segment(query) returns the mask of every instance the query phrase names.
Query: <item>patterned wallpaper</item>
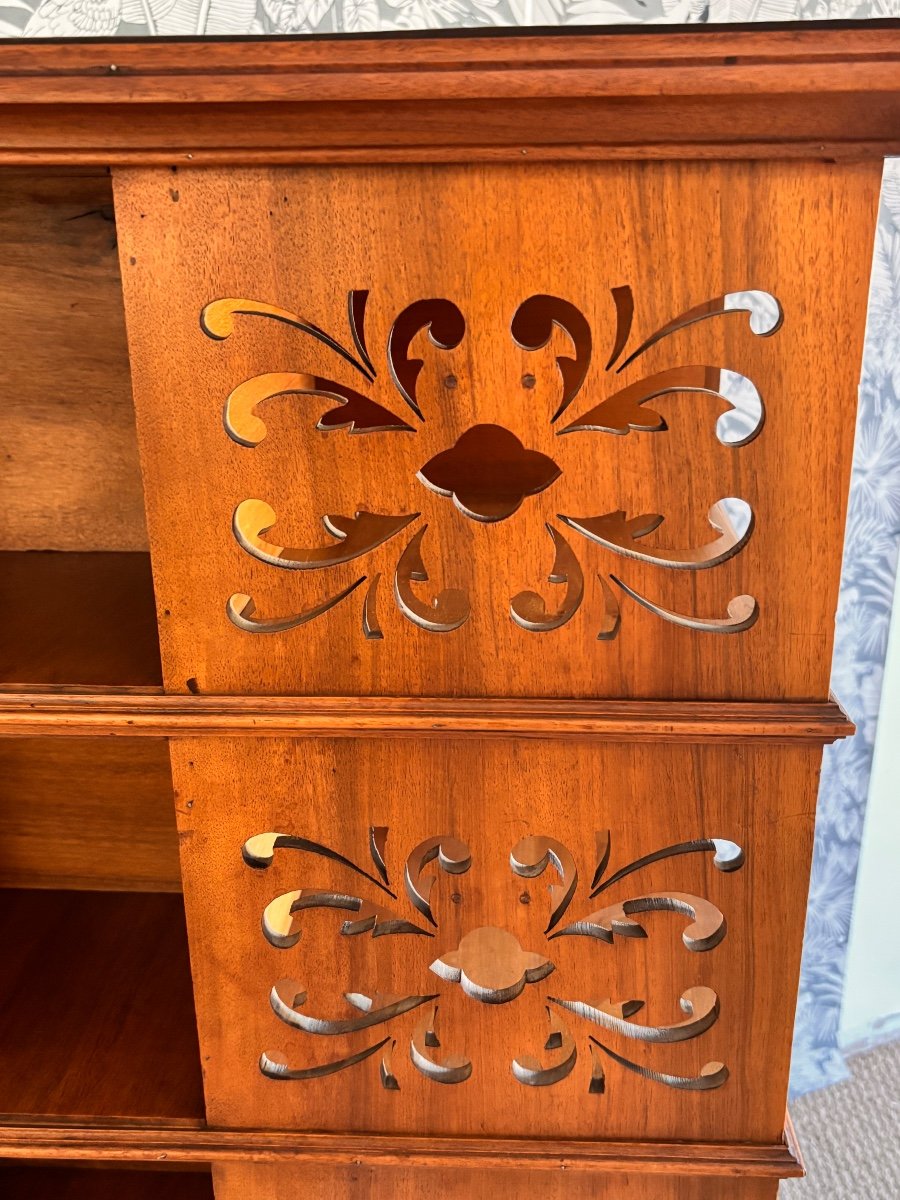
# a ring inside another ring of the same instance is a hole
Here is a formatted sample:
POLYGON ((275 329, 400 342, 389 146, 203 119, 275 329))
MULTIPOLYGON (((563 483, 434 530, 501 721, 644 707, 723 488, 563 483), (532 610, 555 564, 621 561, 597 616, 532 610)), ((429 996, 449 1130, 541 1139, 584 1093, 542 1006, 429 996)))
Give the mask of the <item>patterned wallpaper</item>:
MULTIPOLYGON (((837 1042, 847 947, 895 579, 900 528, 900 160, 887 163, 876 246, 833 677, 833 688, 860 727, 856 738, 827 749, 822 782, 793 1062, 792 1089, 796 1095, 842 1078, 848 1073, 837 1042)), ((900 17, 900 0, 0 0, 0 37, 257 35, 516 26, 723 23, 900 17)))
POLYGON ((859 18, 900 16, 900 0, 0 0, 0 37, 77 37, 161 35, 261 35, 485 27, 659 23, 674 24, 859 18))

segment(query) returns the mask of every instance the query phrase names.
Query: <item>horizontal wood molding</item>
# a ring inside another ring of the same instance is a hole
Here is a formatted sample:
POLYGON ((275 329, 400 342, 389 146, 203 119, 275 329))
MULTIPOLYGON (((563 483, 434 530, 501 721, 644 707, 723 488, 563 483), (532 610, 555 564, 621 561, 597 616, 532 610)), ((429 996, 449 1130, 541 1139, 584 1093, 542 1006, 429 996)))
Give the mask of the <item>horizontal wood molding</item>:
POLYGON ((783 1142, 765 1145, 745 1143, 554 1141, 523 1139, 486 1139, 250 1131, 186 1127, 181 1124, 128 1126, 121 1123, 102 1125, 7 1124, 0 1127, 0 1156, 9 1158, 78 1159, 133 1161, 239 1161, 427 1167, 510 1168, 703 1176, 789 1178, 805 1174, 787 1136, 783 1142))
POLYGON ((206 40, 201 55, 191 40, 12 42, 0 45, 0 164, 172 164, 435 161, 660 158, 870 158, 900 152, 900 22, 886 21, 765 28, 760 27, 576 32, 537 30, 495 34, 292 39, 206 40))
POLYGON ((121 689, 116 691, 0 693, 0 736, 271 736, 339 737, 434 736, 511 736, 548 739, 589 738, 608 741, 762 742, 827 743, 853 734, 855 727, 835 699, 823 702, 622 701, 340 697, 180 696, 121 689))

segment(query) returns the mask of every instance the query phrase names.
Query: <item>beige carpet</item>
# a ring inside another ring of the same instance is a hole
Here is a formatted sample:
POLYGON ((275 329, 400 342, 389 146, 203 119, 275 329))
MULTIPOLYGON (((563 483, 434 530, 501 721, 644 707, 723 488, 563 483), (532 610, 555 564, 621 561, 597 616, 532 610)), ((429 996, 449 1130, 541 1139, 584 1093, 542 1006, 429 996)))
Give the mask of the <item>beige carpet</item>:
POLYGON ((852 1078, 845 1082, 802 1097, 790 1106, 808 1173, 805 1179, 783 1181, 779 1190, 779 1200, 900 1200, 900 1040, 849 1060, 852 1078))

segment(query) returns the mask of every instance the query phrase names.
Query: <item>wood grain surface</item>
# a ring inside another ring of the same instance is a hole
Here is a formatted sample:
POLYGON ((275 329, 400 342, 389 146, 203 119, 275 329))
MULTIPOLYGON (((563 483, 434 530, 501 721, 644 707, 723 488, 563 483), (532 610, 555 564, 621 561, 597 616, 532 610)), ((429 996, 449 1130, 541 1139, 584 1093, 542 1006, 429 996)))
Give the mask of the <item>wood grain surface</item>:
POLYGON ((162 741, 89 738, 57 739, 15 737, 0 741, 0 887, 180 891, 181 883, 168 752, 162 741))
POLYGON ((18 683, 48 687, 119 685, 159 686, 160 679, 159 647, 154 616, 153 589, 148 556, 143 553, 65 552, 7 552, 0 553, 0 603, 4 616, 0 640, 0 678, 13 691, 18 683))
MULTIPOLYGON (((435 1197, 445 1197, 449 1200, 490 1200, 523 1195, 534 1183, 528 1172, 512 1169, 484 1172, 448 1169, 435 1178, 410 1169, 363 1167, 332 1169, 287 1168, 264 1165, 214 1165, 213 1172, 216 1200, 295 1200, 299 1187, 304 1200, 374 1200, 387 1192, 398 1200, 431 1200, 435 1197)), ((772 1180, 734 1179, 729 1180, 620 1174, 577 1176, 561 1171, 554 1176, 541 1176, 540 1189, 547 1200, 721 1200, 724 1195, 735 1200, 776 1200, 778 1183, 772 1180)))
POLYGON ((118 737, 235 736, 245 732, 254 736, 405 737, 427 738, 516 736, 527 739, 583 739, 611 741, 722 742, 807 743, 818 746, 853 734, 855 727, 836 701, 808 703, 699 702, 595 701, 423 698, 198 696, 158 695, 151 689, 61 689, 37 687, 0 694, 0 737, 113 735, 118 737))
POLYGON ((0 331, 0 354, 7 397, 0 426, 0 550, 144 550, 146 534, 126 344, 110 179, 107 171, 43 170, 7 170, 0 173, 0 286, 6 299, 0 331))
POLYGON ((781 1137, 819 758, 816 748, 621 746, 572 743, 265 740, 179 740, 172 745, 189 931, 210 1122, 229 1127, 451 1135, 774 1141, 781 1137), (644 916, 648 939, 617 937, 612 946, 586 936, 545 939, 549 916, 548 883, 560 883, 554 870, 531 880, 510 871, 510 851, 525 836, 552 836, 571 852, 580 878, 567 921, 630 897, 672 890, 708 899, 724 913, 728 932, 712 950, 691 953, 681 941, 686 918, 662 912, 644 916), (278 896, 298 888, 363 896, 397 916, 431 928, 404 893, 404 859, 420 841, 437 835, 460 837, 471 849, 472 867, 459 877, 436 870, 434 936, 340 936, 352 913, 326 910, 299 914, 301 940, 292 948, 277 948, 261 932, 263 909, 278 896), (679 1019, 679 997, 691 986, 711 987, 719 997, 720 1017, 701 1037, 662 1045, 626 1039, 571 1017, 579 1054, 573 1072, 553 1086, 527 1087, 513 1078, 510 1063, 527 1052, 545 1060, 547 996, 646 1001, 639 1023, 666 1025, 679 1019), (421 1076, 410 1061, 409 1041, 422 1014, 413 1010, 387 1024, 346 1035, 320 1036, 289 1027, 270 1008, 270 990, 285 977, 310 994, 300 1011, 331 1020, 355 1015, 341 994, 437 995, 439 1057, 463 1054, 473 1063, 470 1079, 451 1086, 421 1076), (556 970, 507 1004, 482 1004, 428 969, 437 956, 456 948, 463 934, 486 925, 513 932, 523 949, 548 956, 556 970), (268 831, 310 839, 374 873, 368 850, 369 826, 388 826, 387 866, 396 900, 340 863, 300 850, 276 849, 271 867, 253 870, 241 858, 246 839, 268 831), (667 846, 700 838, 727 838, 745 849, 746 863, 734 873, 714 869, 709 852, 665 857, 588 899, 597 857, 595 830, 610 828, 612 849, 607 874, 667 846), (731 1077, 714 1092, 680 1091, 606 1061, 606 1093, 589 1094, 591 1033, 641 1067, 694 1078, 708 1061, 726 1063, 731 1077), (367 1048, 387 1036, 398 1039, 392 1060, 399 1091, 381 1087, 378 1056, 321 1079, 289 1081, 263 1077, 260 1054, 283 1055, 292 1069, 325 1064, 367 1048))
POLYGON ((462 32, 360 39, 294 38, 207 41, 200 56, 189 42, 71 42, 64 47, 21 40, 0 47, 0 163, 49 163, 210 165, 249 163, 443 161, 687 158, 877 160, 900 149, 896 20, 723 29, 635 27, 589 32, 573 29, 462 32))
POLYGON ((166 686, 172 692, 772 699, 825 699, 827 691, 878 171, 873 167, 696 164, 542 167, 116 172, 116 204, 166 686), (742 448, 720 445, 713 432, 723 402, 687 393, 655 400, 669 428, 658 433, 557 433, 550 420, 561 399, 555 356, 572 352, 561 331, 544 351, 523 351, 510 335, 510 319, 525 298, 545 292, 576 304, 593 329, 594 361, 564 420, 574 419, 617 389, 671 368, 700 363, 744 373, 765 399, 766 423, 759 437, 742 448), (536 589, 553 611, 565 590, 547 584, 555 550, 544 526, 560 513, 663 513, 664 527, 640 546, 696 547, 710 540, 709 508, 725 496, 742 497, 755 511, 756 527, 745 549, 712 570, 675 570, 617 556, 565 529, 584 571, 585 603, 565 627, 535 634, 510 620, 511 597, 536 589), (436 633, 409 623, 390 598, 405 531, 361 559, 322 571, 283 570, 251 557, 231 533, 232 514, 249 497, 275 510, 271 543, 301 547, 333 544, 320 523, 324 513, 418 514, 427 584, 411 587, 425 607, 444 588, 466 591, 472 617, 454 632, 436 633), (417 479, 417 472, 476 422, 501 424, 562 469, 559 480, 497 524, 475 522, 417 479), (392 413, 405 412, 417 431, 351 434, 316 430, 316 420, 335 403, 309 396, 286 396, 260 404, 268 435, 254 449, 226 437, 221 418, 228 394, 254 374, 293 370, 350 384, 392 413), (784 326, 770 338, 751 334, 745 312, 693 323, 650 347, 619 375, 603 371, 616 328, 611 289, 628 283, 635 297, 633 347, 680 313, 721 294, 754 287, 774 293, 784 310, 784 326), (370 288, 366 335, 379 374, 371 386, 320 342, 277 321, 237 316, 227 341, 204 336, 198 317, 206 304, 224 297, 245 297, 289 309, 345 341, 347 293, 370 288), (425 421, 414 421, 385 367, 384 348, 393 319, 414 300, 445 297, 464 311, 467 333, 457 350, 438 349, 422 335, 413 350, 425 361, 417 386, 425 421), (661 606, 689 617, 724 618, 731 599, 745 593, 758 600, 760 620, 742 635, 701 634, 666 622, 618 592, 623 622, 616 640, 598 641, 604 601, 602 572, 612 572, 661 606), (250 634, 228 622, 225 603, 232 594, 251 596, 260 619, 287 618, 338 594, 365 575, 367 582, 321 617, 281 633, 250 634), (363 589, 380 573, 380 641, 362 636, 363 589))
POLYGON ((177 896, 0 889, 0 1113, 17 1116, 107 1119, 136 1117, 197 1125, 203 1118, 203 1101, 182 902, 177 896))

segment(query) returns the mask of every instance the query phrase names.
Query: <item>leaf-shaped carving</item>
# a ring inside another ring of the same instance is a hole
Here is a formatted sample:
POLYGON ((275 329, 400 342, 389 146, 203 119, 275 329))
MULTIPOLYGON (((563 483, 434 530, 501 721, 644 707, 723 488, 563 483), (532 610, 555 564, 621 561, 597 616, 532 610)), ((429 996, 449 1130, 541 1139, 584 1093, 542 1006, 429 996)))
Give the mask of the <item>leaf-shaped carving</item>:
POLYGON ((283 949, 292 947, 300 940, 301 934, 294 916, 299 912, 314 909, 336 909, 357 913, 356 920, 343 920, 340 931, 343 936, 352 936, 370 932, 373 937, 400 934, 415 934, 432 937, 430 932, 360 897, 336 892, 311 889, 299 889, 276 896, 264 909, 262 926, 265 937, 273 945, 283 949))
POLYGON ((225 340, 233 334, 235 325, 234 320, 235 315, 256 316, 286 324, 312 337, 332 350, 367 378, 371 378, 374 373, 365 367, 340 343, 315 324, 292 312, 267 303, 250 299, 229 297, 214 301, 206 305, 201 313, 200 320, 201 329, 210 338, 218 341, 225 340))
POLYGON ((589 323, 580 311, 570 302, 555 296, 539 294, 526 299, 517 309, 511 323, 512 336, 519 346, 529 351, 537 351, 549 343, 554 327, 561 328, 568 336, 574 349, 574 357, 558 356, 556 360, 562 383, 562 399, 551 419, 551 423, 556 421, 568 407, 581 388, 590 365, 592 353, 592 337, 589 323))
POLYGON ((287 616, 270 618, 259 618, 254 615, 256 611, 255 601, 248 594, 236 593, 229 597, 226 604, 226 610, 229 620, 242 631, 256 634, 279 633, 298 627, 312 620, 333 608, 349 595, 366 580, 364 575, 332 596, 309 608, 287 616))
POLYGON ((720 1062, 712 1061, 703 1066, 698 1076, 691 1077, 679 1076, 650 1069, 637 1064, 612 1050, 595 1038, 591 1037, 590 1042, 599 1048, 611 1059, 627 1069, 645 1078, 677 1090, 694 1091, 714 1090, 724 1085, 730 1075, 726 1066, 720 1062))
POLYGON ((649 1042, 678 1042, 698 1037, 715 1023, 719 1014, 719 1003, 717 995, 711 988, 699 986, 689 988, 680 996, 679 1004, 687 1019, 671 1025, 655 1026, 635 1025, 628 1018, 643 1007, 643 1002, 612 1003, 610 999, 594 1002, 564 1000, 556 997, 548 997, 549 1001, 582 1018, 627 1038, 649 1042))
POLYGON ((434 1004, 417 1026, 410 1043, 410 1058, 417 1070, 426 1077, 440 1083, 455 1084, 463 1082, 471 1076, 473 1063, 461 1054, 453 1054, 440 1061, 436 1060, 431 1051, 442 1047, 435 1030, 438 1006, 434 1004))
POLYGON ((679 626, 701 632, 731 634, 747 630, 755 624, 759 616, 759 605, 752 595, 743 594, 732 598, 727 604, 727 616, 723 618, 702 618, 675 612, 657 604, 645 597, 614 575, 610 575, 610 579, 635 601, 662 619, 679 626))
POLYGON ((338 1036, 352 1034, 379 1024, 385 1023, 428 1002, 437 999, 436 995, 416 995, 396 998, 383 1005, 366 1010, 363 1016, 334 1019, 319 1018, 300 1011, 307 1002, 307 993, 302 985, 290 979, 283 979, 274 985, 270 994, 270 1003, 275 1014, 284 1022, 307 1033, 326 1036, 338 1036))
POLYGON ((389 333, 387 351, 389 367, 395 383, 402 396, 417 417, 424 419, 416 397, 416 385, 424 363, 423 359, 410 356, 410 345, 418 333, 427 328, 430 342, 439 349, 451 350, 461 344, 466 327, 464 318, 458 307, 447 299, 427 299, 417 301, 406 307, 395 320, 389 333))
POLYGON ((435 881, 433 876, 424 876, 425 867, 436 860, 441 870, 449 874, 460 875, 467 872, 471 865, 471 852, 465 843, 449 834, 427 838, 416 846, 407 857, 404 875, 406 891, 410 901, 433 925, 437 925, 430 902, 430 896, 435 881))
POLYGON ((312 570, 339 565, 366 554, 393 537, 417 518, 419 513, 397 515, 378 514, 360 510, 352 517, 328 514, 322 518, 323 526, 337 541, 337 545, 308 548, 281 547, 265 540, 263 536, 269 532, 277 521, 277 515, 270 505, 260 499, 247 499, 238 504, 233 517, 233 530, 235 538, 245 551, 260 561, 288 570, 312 570))
POLYGON ((558 1014, 549 1009, 546 1010, 550 1028, 550 1033, 544 1045, 544 1050, 552 1053, 554 1061, 548 1066, 543 1066, 538 1058, 532 1055, 520 1055, 511 1063, 513 1076, 521 1083, 531 1086, 549 1086, 558 1082, 568 1076, 574 1067, 577 1059, 577 1050, 575 1042, 567 1026, 558 1014))
MULTIPOLYGON (((374 884, 383 891, 396 898, 387 885, 388 881, 383 869, 383 859, 380 867, 376 860, 376 866, 381 876, 380 880, 340 853, 321 843, 302 837, 274 832, 264 832, 247 839, 242 848, 242 858, 246 865, 257 870, 264 870, 271 866, 276 849, 291 849, 323 857, 351 870, 374 884)), ((382 855, 386 841, 387 829, 373 826, 369 830, 371 847, 379 847, 382 855)))
POLYGON ((751 331, 758 336, 770 336, 780 328, 783 320, 783 312, 777 299, 769 293, 757 289, 744 292, 724 294, 702 303, 687 310, 661 327, 642 343, 637 348, 621 365, 617 370, 622 371, 641 354, 667 336, 692 324, 731 312, 748 312, 751 331))
POLYGON ((559 513, 559 519, 591 540, 619 554, 669 568, 695 570, 710 568, 725 562, 739 552, 747 543, 753 532, 754 520, 752 515, 745 531, 739 536, 727 516, 721 500, 710 508, 708 515, 710 526, 720 534, 718 538, 700 547, 687 549, 673 549, 658 546, 643 548, 638 543, 638 539, 655 530, 664 521, 660 514, 646 514, 629 519, 623 509, 594 517, 571 517, 559 513))
POLYGON ((621 902, 590 914, 549 935, 553 938, 576 935, 589 936, 612 944, 615 936, 647 937, 643 926, 632 918, 635 914, 654 911, 669 911, 689 918, 690 923, 681 935, 686 948, 695 952, 708 951, 718 944, 726 934, 726 924, 724 914, 708 900, 685 893, 673 892, 669 893, 654 893, 621 902))
POLYGON ((261 1073, 271 1079, 300 1081, 321 1078, 336 1073, 365 1060, 375 1054, 391 1041, 391 1037, 386 1037, 374 1045, 352 1055, 320 1065, 297 1069, 289 1067, 283 1055, 276 1053, 269 1054, 265 1052, 261 1055, 259 1065, 261 1073))
MULTIPOLYGON (((589 431, 625 435, 631 432, 659 432, 668 429, 666 421, 660 412, 648 406, 651 401, 674 393, 696 393, 717 398, 726 406, 726 412, 736 407, 720 389, 721 369, 702 365, 690 365, 665 370, 629 385, 603 400, 574 421, 558 431, 558 435, 589 431)), ((732 447, 744 446, 759 434, 764 418, 764 407, 758 392, 750 380, 736 372, 730 372, 735 385, 752 389, 759 402, 759 416, 756 424, 738 441, 727 439, 716 428, 716 435, 719 441, 732 447)))
POLYGON ((510 604, 510 614, 514 622, 528 631, 543 632, 561 627, 574 616, 581 604, 584 593, 584 583, 583 572, 576 556, 560 533, 547 522, 546 527, 553 541, 555 552, 554 564, 548 579, 550 583, 567 584, 566 593, 560 608, 554 613, 548 613, 545 599, 534 591, 524 591, 515 595, 510 604))
POLYGON ((561 919, 570 903, 578 885, 578 874, 574 858, 568 849, 556 839, 539 836, 529 836, 520 840, 511 851, 510 864, 513 872, 521 877, 530 878, 539 877, 551 862, 560 876, 560 885, 550 885, 551 909, 550 918, 545 931, 549 933, 561 919))
POLYGON ((421 544, 427 528, 427 523, 414 534, 398 561, 394 578, 394 593, 396 602, 401 612, 412 622, 422 628, 434 632, 449 632, 458 628, 468 620, 471 611, 467 595, 464 591, 457 589, 444 589, 428 604, 418 598, 412 588, 412 582, 427 582, 429 578, 422 559, 421 544))
POLYGON ((265 401, 281 395, 317 396, 338 402, 336 407, 330 408, 319 417, 316 428, 324 432, 346 428, 352 434, 392 431, 415 431, 413 427, 379 404, 352 388, 317 376, 299 373, 266 373, 250 378, 236 387, 226 399, 223 418, 225 429, 231 439, 241 445, 252 448, 260 444, 267 434, 267 427, 256 411, 257 406, 265 401))

